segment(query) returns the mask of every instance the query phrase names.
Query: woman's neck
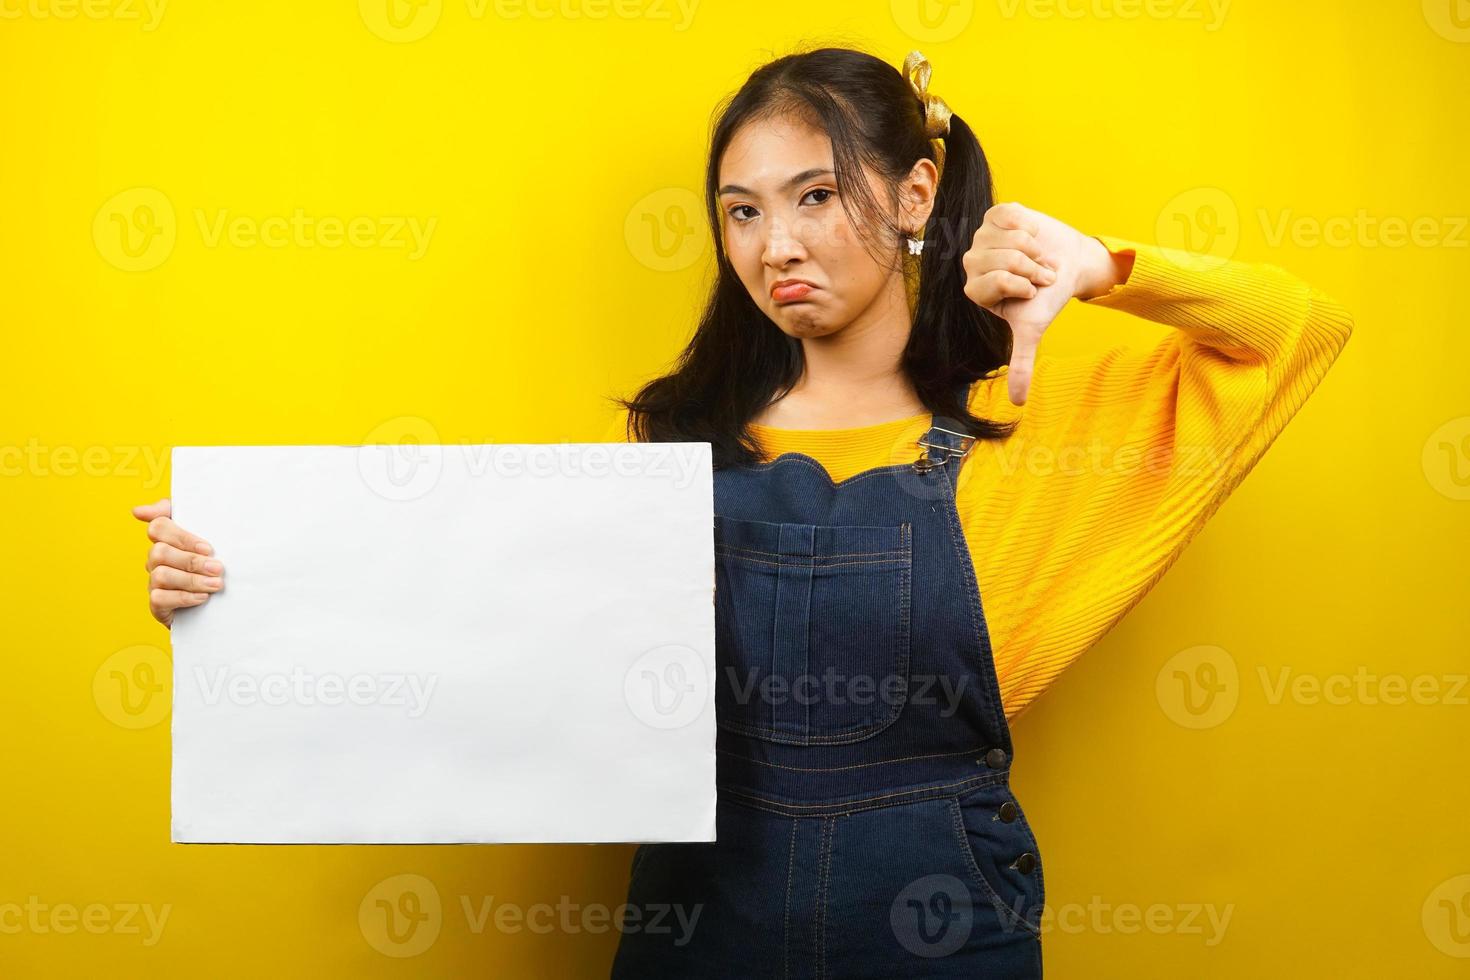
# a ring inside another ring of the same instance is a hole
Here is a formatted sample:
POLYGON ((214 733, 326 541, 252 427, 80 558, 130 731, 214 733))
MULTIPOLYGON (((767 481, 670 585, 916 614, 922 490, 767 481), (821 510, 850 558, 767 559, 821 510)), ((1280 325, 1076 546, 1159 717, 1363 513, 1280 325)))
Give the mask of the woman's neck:
POLYGON ((862 427, 912 417, 927 411, 899 365, 913 325, 902 278, 894 277, 892 285, 845 327, 827 336, 803 338, 804 373, 789 393, 769 405, 752 420, 758 424, 789 429, 832 429, 862 427))

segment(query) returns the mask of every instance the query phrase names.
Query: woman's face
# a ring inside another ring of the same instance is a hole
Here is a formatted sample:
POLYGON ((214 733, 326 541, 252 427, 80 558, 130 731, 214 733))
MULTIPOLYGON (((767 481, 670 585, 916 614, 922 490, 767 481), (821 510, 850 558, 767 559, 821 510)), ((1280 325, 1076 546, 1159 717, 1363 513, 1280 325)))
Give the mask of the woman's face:
MULTIPOLYGON (((797 119, 781 118, 753 122, 741 128, 732 139, 720 163, 718 182, 725 248, 733 266, 754 301, 783 332, 795 338, 819 337, 839 331, 882 298, 891 301, 895 287, 904 295, 895 240, 893 268, 884 268, 865 248, 837 194, 830 138, 823 131, 797 119)), ((865 172, 876 201, 887 199, 877 180, 865 172)))

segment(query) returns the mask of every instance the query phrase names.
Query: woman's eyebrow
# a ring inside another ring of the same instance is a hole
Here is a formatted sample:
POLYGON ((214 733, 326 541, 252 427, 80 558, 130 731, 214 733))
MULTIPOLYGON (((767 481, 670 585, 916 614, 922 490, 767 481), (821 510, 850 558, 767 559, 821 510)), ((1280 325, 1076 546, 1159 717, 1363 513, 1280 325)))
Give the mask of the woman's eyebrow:
MULTIPOLYGON (((781 189, 786 190, 815 177, 835 173, 829 168, 812 168, 797 174, 787 180, 781 189)), ((755 194, 752 190, 743 186, 734 184, 723 185, 716 194, 721 195, 732 193, 745 194, 755 194)))

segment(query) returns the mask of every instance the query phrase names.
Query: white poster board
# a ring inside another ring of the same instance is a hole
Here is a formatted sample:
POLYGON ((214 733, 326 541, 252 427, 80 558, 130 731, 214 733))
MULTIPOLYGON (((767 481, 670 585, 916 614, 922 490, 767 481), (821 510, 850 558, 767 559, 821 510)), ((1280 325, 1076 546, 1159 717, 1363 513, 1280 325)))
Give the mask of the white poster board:
POLYGON ((179 610, 171 629, 174 660, 172 834, 173 842, 372 843, 710 841, 715 840, 714 616, 713 505, 710 443, 303 446, 184 446, 172 450, 173 520, 210 542, 224 567, 224 588, 201 606, 179 610))

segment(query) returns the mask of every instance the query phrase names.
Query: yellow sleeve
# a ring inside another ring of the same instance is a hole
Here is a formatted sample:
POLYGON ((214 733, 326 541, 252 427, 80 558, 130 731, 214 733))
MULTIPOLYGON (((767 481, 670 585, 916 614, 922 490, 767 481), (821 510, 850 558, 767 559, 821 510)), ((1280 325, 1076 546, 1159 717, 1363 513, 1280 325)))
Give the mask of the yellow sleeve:
POLYGON ((975 386, 972 409, 995 418, 1020 417, 1011 439, 977 443, 977 458, 962 470, 963 522, 970 540, 1008 718, 1016 716, 1142 599, 1263 454, 1321 380, 1352 334, 1353 318, 1333 300, 1275 265, 1231 261, 1217 268, 1185 268, 1156 247, 1098 235, 1111 254, 1135 254, 1128 281, 1088 301, 1172 327, 1155 345, 1115 345, 1094 356, 1048 357, 1042 340, 1026 405, 1017 409, 1006 396, 1005 368, 975 386))

